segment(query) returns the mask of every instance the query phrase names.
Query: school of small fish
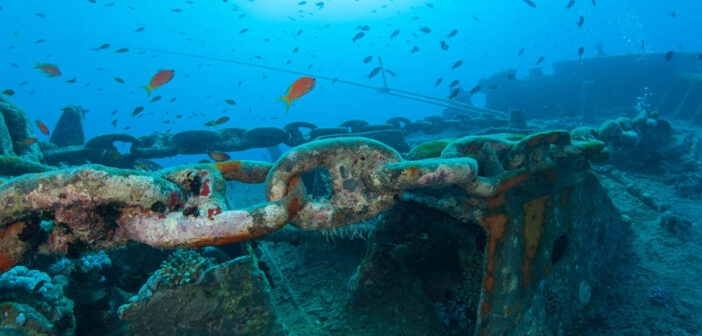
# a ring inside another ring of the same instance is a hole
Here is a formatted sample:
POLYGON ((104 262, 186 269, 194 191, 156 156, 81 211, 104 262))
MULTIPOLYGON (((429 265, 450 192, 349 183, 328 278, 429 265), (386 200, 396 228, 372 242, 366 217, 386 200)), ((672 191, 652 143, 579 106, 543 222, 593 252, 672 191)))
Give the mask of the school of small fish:
MULTIPOLYGON (((409 58, 439 51, 451 61, 432 64, 432 68, 443 69, 443 77, 436 77, 433 86, 447 91, 449 100, 482 92, 500 89, 495 85, 483 87, 476 85, 469 90, 463 87, 459 78, 481 66, 468 57, 457 59, 455 52, 473 41, 474 30, 430 26, 421 14, 409 18, 409 23, 398 29, 395 23, 387 23, 387 27, 370 23, 357 25, 339 38, 351 50, 367 48, 375 52, 364 56, 356 54, 352 61, 357 62, 366 69, 360 74, 367 81, 377 84, 402 75, 400 71, 396 72, 382 65, 381 45, 403 51, 409 58)), ((176 101, 176 92, 192 74, 180 72, 176 81, 175 71, 170 64, 162 64, 163 68, 155 66, 139 80, 123 74, 111 74, 103 78, 111 79, 110 83, 130 91, 136 81, 147 84, 140 87, 146 90, 148 99, 144 104, 131 109, 131 118, 140 118, 154 114, 154 106, 147 103, 171 104, 176 101), (150 96, 154 90, 164 95, 150 96), (166 85, 175 87, 163 90, 166 85)), ((569 29, 576 31, 586 31, 593 23, 586 23, 586 18, 597 6, 596 0, 563 0, 558 6, 568 18, 569 29)), ((61 83, 94 88, 99 91, 104 90, 104 83, 97 84, 75 76, 75 65, 66 65, 65 69, 54 63, 34 61, 33 69, 49 78, 62 77, 61 83), (63 77, 62 68, 68 76, 63 77)), ((85 50, 99 57, 129 57, 147 54, 150 50, 123 44, 117 41, 97 41, 86 46, 85 50)), ((284 95, 275 99, 285 103, 285 114, 289 111, 293 103, 313 90, 317 81, 314 76, 300 75, 286 79, 291 81, 284 95)), ((286 66, 310 69, 320 69, 314 62, 299 63, 299 55, 309 55, 313 60, 317 57, 314 46, 299 45, 286 47, 286 54, 282 60, 286 66)), ((299 12, 287 16, 292 26, 307 17, 323 13, 332 6, 330 0, 320 1, 298 1, 299 12)), ((538 46, 517 46, 510 52, 531 65, 539 65, 556 58, 551 55, 536 54, 538 46)), ((237 20, 231 34, 239 39, 260 33, 255 27, 245 25, 247 14, 238 13, 231 17, 237 20)), ((207 113, 196 111, 169 114, 166 110, 164 124, 174 124, 176 119, 207 118, 207 113)), ((523 4, 516 2, 515 7, 526 6, 525 12, 533 13, 551 5, 544 0, 522 0, 523 4)), ((602 55, 602 44, 598 42, 592 49, 579 46, 569 53, 579 58, 588 57, 590 53, 602 55)), ((246 109, 234 99, 225 96, 215 100, 223 104, 221 112, 226 113, 232 109, 246 109)), ((315 40, 320 33, 307 29, 285 27, 286 36, 293 38, 315 34, 315 40)), ((127 27, 129 33, 145 36, 154 30, 147 22, 127 27)), ((187 14, 189 7, 168 7, 162 15, 181 17, 187 14)), ((3 89, 0 94, 10 97, 18 92, 27 93, 23 87, 30 81, 23 81, 15 87, 3 89)), ((209 128, 228 123, 230 116, 223 116, 203 123, 209 128)), ((31 19, 49 21, 53 19, 50 12, 35 12, 31 19)), ((90 4, 108 7, 125 6, 114 1, 103 3, 96 0, 86 0, 90 4)), ((41 135, 50 135, 49 128, 42 122, 36 119, 35 123, 41 135)), ((227 153, 209 152, 211 160, 220 161, 228 159, 227 153)), ((266 61, 271 57, 262 54, 247 56, 249 62, 266 61)), ((33 45, 44 45, 51 42, 49 37, 32 37, 33 45)), ((271 91, 263 94, 269 97, 275 91, 280 90, 285 83, 278 81, 270 86, 271 91)), ((130 129, 130 125, 122 125, 116 117, 109 123, 116 128, 120 124, 123 130, 130 129)), ((673 60, 677 52, 671 50, 663 55, 666 62, 673 60)), ((471 14, 465 17, 478 26, 481 21, 479 16, 471 14)), ((21 142, 20 146, 30 146, 36 142, 37 138, 28 138, 21 142)), ((247 85, 240 80, 235 80, 230 83, 231 88, 237 88, 247 85)), ((223 0, 236 13, 241 7, 231 1, 223 0)), ((426 9, 432 10, 441 3, 426 2, 426 9)), ((275 43, 276 37, 268 36, 261 39, 267 43, 275 43)), ((139 9, 138 3, 126 5, 127 9, 135 11, 139 9)), ((102 63, 95 71, 109 71, 109 67, 102 63)), ((505 74, 510 81, 516 79, 515 72, 509 72, 505 74)), ((665 15, 674 19, 678 17, 676 11, 670 11, 665 15)), ((213 67, 211 63, 200 63, 199 68, 213 67)), ((329 23, 319 27, 319 32, 331 27, 329 23)), ((14 69, 22 68, 20 62, 10 64, 14 69)), ((641 49, 646 50, 646 41, 640 40, 641 49)), ((51 54, 39 58, 51 61, 51 54)), ((186 5, 195 5, 195 1, 187 0, 186 5)), ((120 112, 115 109, 109 114, 115 116, 120 112)), ((185 32, 179 30, 178 35, 187 36, 185 32)), ((334 78, 330 83, 335 84, 340 79, 334 78)), ((268 116, 269 120, 275 120, 278 116, 268 116)), ((19 37, 20 32, 14 32, 14 38, 19 37)), ((267 73, 260 76, 266 81, 267 73)), ((237 47, 230 50, 236 53, 237 47)), ((230 95, 238 99, 237 94, 230 95)))

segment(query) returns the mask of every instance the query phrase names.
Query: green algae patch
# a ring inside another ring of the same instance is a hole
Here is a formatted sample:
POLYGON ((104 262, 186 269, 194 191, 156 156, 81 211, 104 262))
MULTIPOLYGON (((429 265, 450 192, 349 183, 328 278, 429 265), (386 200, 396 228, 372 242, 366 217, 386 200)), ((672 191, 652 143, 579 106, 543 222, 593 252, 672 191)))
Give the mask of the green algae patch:
POLYGON ((411 150, 408 154, 407 157, 408 160, 418 160, 430 158, 435 158, 440 157, 441 153, 448 144, 454 140, 452 139, 442 139, 428 142, 420 145, 411 150))

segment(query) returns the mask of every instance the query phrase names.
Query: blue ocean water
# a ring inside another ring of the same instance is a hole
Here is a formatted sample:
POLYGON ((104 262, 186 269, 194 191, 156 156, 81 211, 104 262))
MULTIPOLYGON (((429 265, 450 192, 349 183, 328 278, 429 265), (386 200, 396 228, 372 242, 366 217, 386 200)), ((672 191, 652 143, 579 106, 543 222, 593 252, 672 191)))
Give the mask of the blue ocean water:
MULTIPOLYGON (((313 91, 294 103, 288 115, 276 100, 299 75, 174 54, 180 52, 257 64, 346 80, 381 88, 382 76, 368 77, 381 56, 385 67, 397 75, 387 78, 387 86, 443 98, 450 95, 449 82, 458 79, 462 88, 469 91, 479 79, 509 68, 519 69, 518 76, 525 76, 541 56, 545 74, 552 62, 577 59, 579 46, 584 48, 583 58, 596 57, 598 43, 606 55, 701 50, 702 44, 695 27, 702 4, 694 1, 578 1, 568 10, 566 1, 539 1, 534 9, 523 1, 412 1, 362 0, 304 1, 68 1, 2 1, 0 32, 4 49, 0 56, 2 75, 0 87, 15 90, 14 100, 28 111, 31 118, 54 126, 64 105, 77 104, 89 110, 85 117, 86 138, 110 132, 125 132, 135 135, 200 128, 206 121, 228 116, 231 120, 221 127, 281 126, 298 119, 330 127, 349 119, 364 119, 374 124, 399 115, 414 119, 440 114, 443 108, 384 95, 375 90, 319 80, 313 91), (149 97, 141 87, 160 69, 175 69, 174 79, 149 97), (57 64, 63 76, 49 79, 33 67, 35 62, 57 64), (137 119, 130 116, 137 106, 146 108, 137 119), (353 43, 352 38, 361 31, 366 35, 353 43), (161 95, 161 100, 151 104, 150 97, 161 95), (224 99, 236 100, 236 106, 224 103, 224 99), (450 68, 459 60, 464 63, 457 69, 450 68), (108 42, 108 49, 92 50, 108 42), (120 48, 129 48, 127 53, 114 53, 120 48), (445 41, 449 48, 443 51, 440 41, 445 41), (368 55, 374 58, 368 63, 362 62, 368 55), (442 84, 435 86, 436 78, 443 78, 442 84), (124 79, 124 84, 117 83, 113 77, 124 79), (583 16, 582 28, 575 23, 583 16), (117 118, 116 128, 109 124, 117 118), (76 83, 65 83, 75 77, 76 83)), ((237 154, 237 158, 261 158, 257 150, 237 154)), ((173 163, 196 162, 200 157, 174 158, 173 163)), ((472 98, 477 105, 485 102, 479 93, 472 98)))

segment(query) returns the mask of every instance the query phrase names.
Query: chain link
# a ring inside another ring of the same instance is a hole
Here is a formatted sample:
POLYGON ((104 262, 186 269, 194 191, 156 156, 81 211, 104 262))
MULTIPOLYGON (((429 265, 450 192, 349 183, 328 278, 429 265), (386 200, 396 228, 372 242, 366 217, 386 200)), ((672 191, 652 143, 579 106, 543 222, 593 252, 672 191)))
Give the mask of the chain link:
POLYGON ((0 244, 16 247, 0 256, 7 260, 19 261, 28 249, 35 248, 66 253, 72 244, 81 242, 95 249, 114 247, 133 241, 160 247, 196 247, 241 241, 267 235, 290 223, 302 229, 322 230, 357 223, 376 216, 394 205, 407 190, 427 188, 437 190, 450 185, 458 186, 467 197, 490 198, 525 181, 530 175, 552 168, 561 160, 585 162, 602 151, 604 144, 598 141, 571 143, 569 132, 557 130, 538 133, 524 137, 515 135, 471 136, 449 142, 438 157, 419 160, 406 160, 394 149, 376 140, 354 137, 318 140, 298 146, 284 154, 274 165, 253 161, 229 161, 211 164, 196 164, 164 169, 154 173, 103 167, 95 165, 23 176, 0 186, 0 244), (265 195, 268 202, 245 209, 230 210, 225 202, 226 179, 250 183, 265 183, 265 195), (7 239, 17 239, 18 235, 7 235, 8 230, 38 226, 40 218, 50 218, 63 229, 54 227, 48 239, 30 244, 20 244, 7 239), (328 170, 332 194, 329 199, 316 199, 306 194, 300 176, 318 169, 328 170))

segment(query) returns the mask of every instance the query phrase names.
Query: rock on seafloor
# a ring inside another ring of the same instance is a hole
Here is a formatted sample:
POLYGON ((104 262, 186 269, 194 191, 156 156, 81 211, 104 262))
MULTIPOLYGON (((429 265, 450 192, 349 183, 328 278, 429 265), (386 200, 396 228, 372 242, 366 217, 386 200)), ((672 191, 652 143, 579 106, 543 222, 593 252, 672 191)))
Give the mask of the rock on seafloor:
POLYGON ((271 304, 269 286, 262 271, 258 269, 254 258, 245 256, 210 268, 194 283, 171 287, 162 284, 159 273, 155 273, 142 288, 138 296, 132 299, 132 302, 120 308, 120 317, 130 325, 129 334, 136 335, 285 335, 284 331, 271 304))

